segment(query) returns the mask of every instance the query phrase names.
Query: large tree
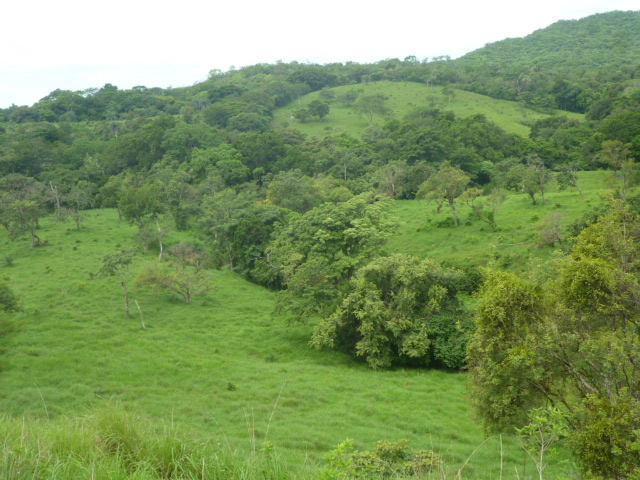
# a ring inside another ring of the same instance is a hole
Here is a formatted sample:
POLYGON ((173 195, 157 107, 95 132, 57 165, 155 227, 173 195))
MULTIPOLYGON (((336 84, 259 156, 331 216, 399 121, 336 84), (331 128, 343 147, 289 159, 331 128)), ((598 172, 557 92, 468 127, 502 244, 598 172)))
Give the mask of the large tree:
POLYGON ((46 198, 44 185, 32 178, 17 174, 10 174, 0 180, 0 222, 7 230, 13 240, 28 231, 31 239, 31 247, 39 246, 42 242, 36 231, 39 225, 39 220, 46 212, 45 204, 46 198))
POLYGON ((298 319, 305 319, 310 316, 333 311, 348 287, 348 281, 359 267, 371 260, 390 234, 396 224, 390 214, 388 201, 370 194, 361 194, 339 204, 326 203, 292 219, 289 223, 277 232, 266 252, 270 269, 286 288, 279 296, 277 304, 280 310, 291 314, 298 319))
POLYGON ((426 366, 432 363, 451 368, 460 368, 465 362, 469 325, 457 299, 461 272, 445 269, 434 261, 398 254, 390 257, 378 258, 360 269, 352 283, 352 290, 333 313, 321 321, 315 330, 311 343, 318 348, 338 348, 366 360, 373 369, 395 365, 409 364, 426 366))
POLYGON ((431 199, 442 202, 446 201, 450 207, 454 220, 455 227, 459 225, 456 204, 456 199, 464 193, 471 179, 463 170, 445 161, 437 172, 433 173, 421 186, 418 192, 418 197, 431 199))
POLYGON ((524 424, 528 409, 546 404, 560 408, 571 420, 571 443, 586 472, 608 478, 626 478, 631 472, 640 473, 640 459, 632 460, 621 446, 640 445, 640 371, 640 252, 640 218, 622 203, 613 202, 613 212, 584 229, 577 239, 572 253, 560 262, 555 278, 544 284, 505 273, 490 272, 481 293, 476 316, 477 327, 469 347, 472 401, 486 426, 491 429, 524 424), (614 419, 608 412, 620 411, 622 415, 614 419), (611 428, 617 428, 615 436, 608 433, 611 428))

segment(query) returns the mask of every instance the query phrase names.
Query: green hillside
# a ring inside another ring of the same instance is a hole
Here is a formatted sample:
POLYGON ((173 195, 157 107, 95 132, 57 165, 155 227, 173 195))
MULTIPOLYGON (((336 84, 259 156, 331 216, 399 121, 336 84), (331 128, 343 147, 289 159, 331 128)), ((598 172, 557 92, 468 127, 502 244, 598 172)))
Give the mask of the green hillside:
POLYGON ((463 223, 457 228, 450 226, 451 212, 445 205, 438 214, 436 204, 427 200, 411 201, 397 201, 396 210, 401 221, 398 234, 389 240, 388 251, 399 252, 446 261, 471 264, 498 265, 509 270, 524 271, 536 264, 542 264, 559 253, 559 244, 555 248, 542 244, 540 231, 545 221, 551 215, 559 216, 563 234, 568 242, 567 228, 601 203, 601 198, 610 190, 604 185, 605 172, 581 172, 579 182, 583 191, 582 197, 576 189, 559 190, 555 187, 546 196, 546 205, 534 205, 529 197, 523 194, 509 194, 496 213, 495 220, 498 227, 496 231, 473 216, 469 207, 461 204, 458 208, 463 223))
POLYGON ((208 79, 190 87, 117 89, 113 84, 78 92, 55 90, 33 105, 0 109, 0 433, 0 478, 15 480, 69 480, 78 478, 130 480, 427 478, 448 479, 543 478, 515 435, 522 426, 525 445, 547 427, 560 451, 548 451, 546 478, 640 478, 640 419, 640 303, 640 201, 638 197, 640 151, 639 12, 613 12, 555 25, 522 39, 504 40, 459 59, 388 59, 368 64, 260 64, 224 72, 212 71, 208 79), (123 253, 124 279, 104 261, 106 254, 123 253), (204 275, 211 290, 193 292, 204 275), (404 438, 416 454, 399 452, 404 438), (124 314, 128 290, 132 316, 124 314))
MULTIPOLYGON (((445 459, 446 471, 455 471, 467 461, 464 478, 495 478, 500 469, 500 448, 504 448, 504 468, 521 467, 527 460, 512 436, 485 440, 479 426, 473 422, 465 397, 465 374, 413 369, 377 372, 338 353, 313 351, 308 345, 311 325, 287 325, 271 316, 274 294, 225 270, 212 272, 213 291, 187 305, 171 295, 136 288, 130 293, 142 308, 147 329, 143 330, 139 317, 125 318, 122 294, 118 278, 95 276, 103 255, 133 241, 134 229, 119 221, 114 210, 92 210, 82 231, 69 230, 65 224, 44 220, 40 234, 48 246, 30 250, 27 241, 9 242, 3 232, 0 237, 3 253, 14 261, 0 267, 0 276, 10 281, 24 308, 9 320, 2 343, 2 377, 0 407, 4 415, 55 420, 63 417, 84 415, 116 401, 159 432, 169 423, 189 442, 219 444, 246 454, 270 441, 284 462, 304 478, 315 478, 324 454, 349 437, 361 448, 373 448, 375 441, 408 439, 412 448, 433 449, 445 459)), ((154 254, 138 254, 130 277, 145 263, 153 261, 154 254)), ((0 428, 0 439, 9 432, 0 428)))
POLYGON ((640 53, 640 11, 615 11, 590 16, 579 20, 561 20, 543 29, 538 30, 522 38, 507 39, 487 45, 461 57, 460 64, 465 65, 482 62, 497 64, 510 69, 534 65, 541 69, 552 70, 557 73, 568 72, 577 73, 583 70, 590 70, 612 68, 617 70, 626 67, 637 67, 640 53))
MULTIPOLYGON (((368 119, 354 110, 353 106, 340 101, 341 96, 351 92, 358 96, 383 95, 390 113, 384 117, 378 117, 373 124, 380 127, 384 122, 394 118, 400 119, 418 108, 431 107, 453 112, 458 116, 464 117, 482 114, 505 131, 527 137, 530 131, 530 126, 533 122, 552 116, 511 101, 501 100, 478 94, 453 88, 445 88, 410 82, 391 82, 387 81, 336 87, 330 90, 336 97, 329 101, 330 113, 322 119, 312 118, 302 122, 292 117, 298 109, 307 107, 310 102, 324 98, 320 92, 315 92, 305 95, 298 101, 274 111, 274 125, 279 126, 287 126, 295 128, 310 136, 322 137, 329 134, 345 132, 359 137, 370 125, 368 119)), ((583 116, 575 113, 561 112, 571 118, 581 120, 583 116)))

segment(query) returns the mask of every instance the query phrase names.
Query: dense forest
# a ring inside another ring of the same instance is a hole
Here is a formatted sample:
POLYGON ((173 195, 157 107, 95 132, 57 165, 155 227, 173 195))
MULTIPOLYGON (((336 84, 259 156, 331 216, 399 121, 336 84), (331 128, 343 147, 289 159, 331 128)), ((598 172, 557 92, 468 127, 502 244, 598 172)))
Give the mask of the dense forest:
MULTIPOLYGON (((55 90, 33 105, 0 109, 0 221, 10 242, 27 242, 31 248, 49 245, 39 230, 44 218, 70 223, 77 232, 83 229, 92 210, 111 209, 135 230, 137 242, 104 254, 99 274, 119 276, 126 299, 126 315, 132 315, 125 272, 136 254, 158 257, 139 271, 135 284, 175 293, 186 304, 209 290, 207 270, 220 268, 275 292, 274 318, 313 325, 309 348, 342 352, 376 370, 426 367, 449 371, 469 371, 469 399, 487 432, 518 432, 536 459, 542 479, 544 452, 556 442, 564 439, 585 478, 636 478, 640 473, 640 323, 640 199, 636 191, 640 150, 640 12, 608 12, 576 21, 561 21, 523 38, 502 40, 452 61, 449 57, 389 59, 370 64, 259 64, 225 72, 211 71, 207 80, 189 87, 166 89, 141 86, 124 91, 111 84, 82 91, 55 90), (425 258, 391 251, 387 242, 399 225, 392 212, 395 201, 425 201, 448 216, 433 227, 454 233, 464 222, 477 222, 489 233, 500 235, 499 211, 508 194, 527 198, 532 205, 545 205, 551 189, 570 190, 582 197, 584 171, 606 171, 608 194, 562 232, 557 217, 549 216, 542 227, 543 244, 555 246, 558 255, 537 271, 524 271, 483 258, 425 258), (522 136, 491 122, 481 109, 471 115, 455 114, 448 106, 466 91, 484 95, 487 103, 506 99, 523 115, 519 125, 530 133, 522 136), (394 111, 391 96, 367 90, 382 81, 425 90, 425 101, 394 111), (366 125, 359 133, 328 127, 325 135, 305 135, 304 127, 328 125, 337 111, 366 125), (171 231, 186 241, 166 241, 171 231), (287 121, 274 120, 285 109, 287 121)), ((7 320, 22 302, 8 278, 0 280, 0 319, 7 320)), ((337 469, 330 478, 352 478, 337 469)))

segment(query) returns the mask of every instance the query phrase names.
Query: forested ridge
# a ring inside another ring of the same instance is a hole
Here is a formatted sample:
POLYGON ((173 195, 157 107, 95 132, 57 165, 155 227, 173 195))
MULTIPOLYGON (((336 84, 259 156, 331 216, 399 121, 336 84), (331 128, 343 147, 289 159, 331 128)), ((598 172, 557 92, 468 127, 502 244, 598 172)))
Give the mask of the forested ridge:
MULTIPOLYGON (((187 304, 212 292, 211 272, 221 269, 274 292, 273 318, 292 329, 300 323, 312 326, 304 347, 324 352, 335 350, 376 370, 425 368, 469 372, 469 399, 486 432, 516 432, 542 479, 548 451, 557 443, 570 451, 583 478, 636 478, 640 473, 640 366, 638 356, 640 306, 638 161, 640 149, 640 12, 609 12, 574 21, 561 21, 523 38, 499 41, 457 59, 387 59, 371 64, 259 64, 224 72, 212 70, 207 80, 189 87, 165 89, 141 86, 125 91, 111 84, 83 91, 56 90, 31 106, 14 106, 0 110, 0 221, 6 246, 23 244, 40 251, 53 246, 40 228, 43 222, 68 222, 67 235, 80 231, 105 209, 114 209, 120 223, 131 225, 131 243, 104 252, 99 265, 91 267, 90 280, 117 277, 129 318, 138 312, 145 330, 143 310, 130 294, 132 289, 170 296, 187 304), (399 205, 426 217, 414 234, 439 233, 452 250, 445 259, 398 252, 399 205), (489 104, 497 112, 508 108, 496 100, 507 100, 528 135, 519 135, 490 121, 482 110, 489 104), (390 91, 371 90, 383 81, 403 86, 416 100, 399 108, 390 91), (470 115, 455 114, 452 108, 467 91, 486 96, 470 115), (523 201, 535 209, 527 226, 506 219, 524 215, 523 201), (487 242, 483 255, 464 255, 465 245, 487 242), (528 241, 520 253, 507 252, 524 230, 528 241), (302 133, 310 125, 322 136, 302 133), (474 233, 458 234, 466 226, 474 226, 474 233)), ((441 464, 435 452, 409 453, 403 445, 380 446, 378 451, 356 453, 347 442, 337 449, 322 478, 396 477, 395 461, 406 460, 403 477, 437 474, 441 464), (403 450, 395 456, 384 448, 403 450)), ((23 303, 7 272, 0 282, 1 336, 11 336, 23 303)), ((18 276, 12 255, 6 254, 3 268, 18 276)), ((169 470, 163 478, 180 478, 178 470, 169 470)))

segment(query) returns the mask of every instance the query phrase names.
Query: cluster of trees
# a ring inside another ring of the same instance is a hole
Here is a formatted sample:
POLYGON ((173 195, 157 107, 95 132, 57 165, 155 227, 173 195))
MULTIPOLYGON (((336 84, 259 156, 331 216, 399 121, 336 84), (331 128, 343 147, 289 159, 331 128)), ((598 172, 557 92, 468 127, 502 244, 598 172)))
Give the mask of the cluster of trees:
POLYGON ((608 213, 586 228, 578 235, 572 252, 560 261, 551 280, 523 277, 500 271, 486 271, 475 315, 475 327, 469 346, 469 364, 472 376, 470 398, 486 427, 490 430, 529 424, 535 408, 555 408, 561 413, 554 421, 566 423, 566 436, 584 471, 595 478, 630 478, 640 473, 640 462, 637 453, 640 443, 640 353, 638 346, 640 339, 640 217, 627 202, 614 200, 608 213))

